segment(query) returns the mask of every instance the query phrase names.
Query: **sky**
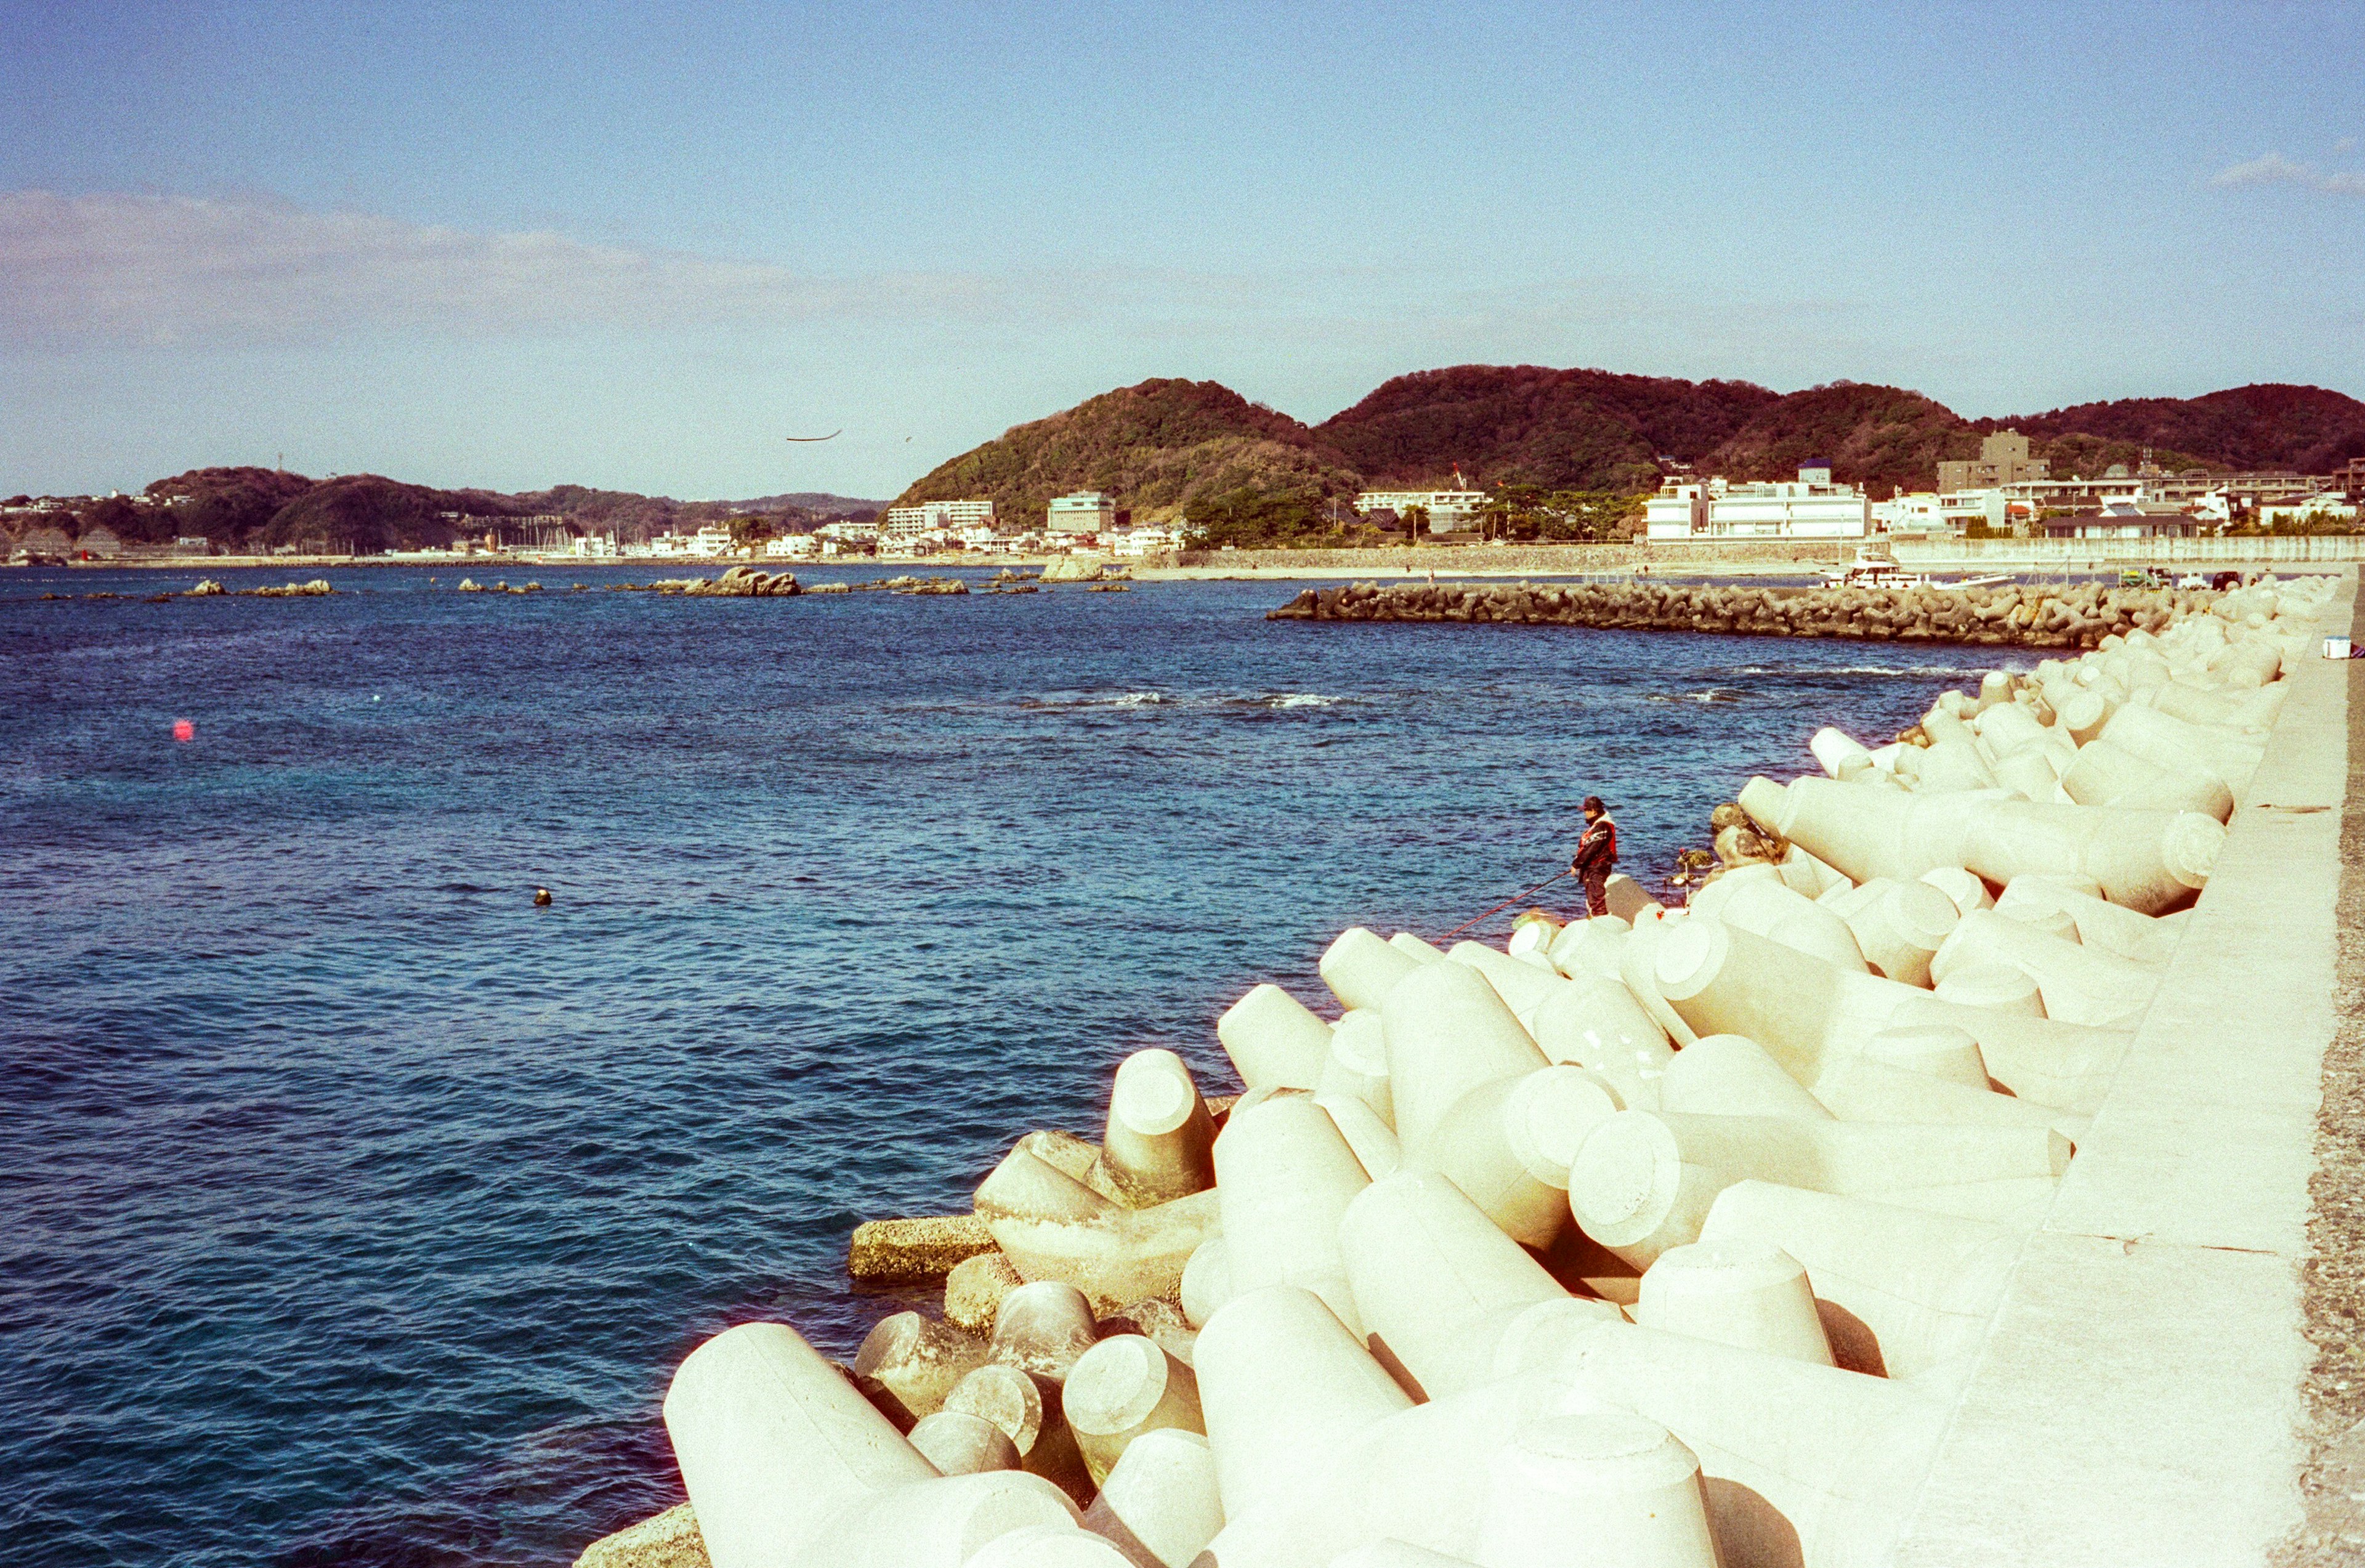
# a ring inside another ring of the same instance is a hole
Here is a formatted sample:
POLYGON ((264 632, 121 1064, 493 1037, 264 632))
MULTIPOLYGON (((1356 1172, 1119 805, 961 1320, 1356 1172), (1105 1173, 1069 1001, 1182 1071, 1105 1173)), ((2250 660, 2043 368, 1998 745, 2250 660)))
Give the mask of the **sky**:
POLYGON ((515 490, 566 482, 702 498, 817 490, 879 498, 1010 426, 1155 375, 1211 379, 1309 422, 1328 417, 1396 374, 1463 363, 1534 364, 1807 386, 1842 378, 1912 386, 1972 417, 2279 380, 2365 391, 2365 6, 2344 5, 1425 6, 532 4, 0 0, 0 494, 126 490, 199 465, 256 464, 515 490))

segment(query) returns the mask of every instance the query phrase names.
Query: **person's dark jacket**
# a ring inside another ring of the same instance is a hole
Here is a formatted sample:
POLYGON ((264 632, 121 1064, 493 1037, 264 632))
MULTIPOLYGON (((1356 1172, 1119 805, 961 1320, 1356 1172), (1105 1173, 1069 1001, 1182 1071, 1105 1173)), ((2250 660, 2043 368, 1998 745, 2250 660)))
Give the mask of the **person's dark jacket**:
POLYGON ((1579 877, 1607 877, 1614 868, 1617 857, 1617 833, 1615 822, 1606 813, 1587 825, 1580 838, 1574 860, 1574 868, 1579 877))

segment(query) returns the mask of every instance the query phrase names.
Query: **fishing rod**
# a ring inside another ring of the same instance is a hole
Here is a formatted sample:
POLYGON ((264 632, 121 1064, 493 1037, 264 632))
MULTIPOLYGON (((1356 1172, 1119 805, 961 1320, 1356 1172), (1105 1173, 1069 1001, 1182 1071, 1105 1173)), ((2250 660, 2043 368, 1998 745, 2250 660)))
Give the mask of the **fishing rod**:
POLYGON ((1440 943, 1449 940, 1511 905, 1528 898, 1556 882, 1574 874, 1572 869, 1563 869, 1552 876, 1505 900, 1478 915, 1446 933, 1440 939, 1440 943))

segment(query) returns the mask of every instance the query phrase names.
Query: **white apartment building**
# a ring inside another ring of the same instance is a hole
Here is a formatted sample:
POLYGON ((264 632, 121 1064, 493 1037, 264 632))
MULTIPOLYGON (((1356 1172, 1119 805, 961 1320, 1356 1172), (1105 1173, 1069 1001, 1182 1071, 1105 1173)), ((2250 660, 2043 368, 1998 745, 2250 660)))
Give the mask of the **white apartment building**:
POLYGON ((729 528, 710 522, 688 536, 671 532, 653 537, 647 542, 644 554, 657 558, 710 558, 724 554, 734 547, 729 528))
POLYGON ((1052 533, 1101 534, 1114 529, 1116 510, 1113 499, 1104 492, 1091 491, 1073 493, 1054 498, 1048 503, 1047 530, 1052 533))
POLYGON ((2001 489, 1990 488, 1943 493, 1922 492, 1901 494, 1871 505, 1870 515, 1876 529, 1895 535, 1960 536, 1974 523, 2001 533, 2007 526, 2011 504, 2001 489))
POLYGON ((890 508, 885 516, 883 537, 908 537, 922 533, 956 533, 981 526, 990 532, 994 524, 994 502, 988 498, 923 502, 912 507, 890 508))
POLYGON ((1182 549, 1185 532, 1182 527, 1138 527, 1115 535, 1112 547, 1115 554, 1126 557, 1138 557, 1158 552, 1182 549))
POLYGON ((776 536, 765 542, 765 554, 768 557, 793 559, 814 559, 820 554, 822 541, 813 534, 789 533, 776 536))
POLYGON ((1802 466, 1795 482, 1731 484, 1724 480, 1669 481, 1645 503, 1645 537, 1653 543, 1735 539, 1862 539, 1871 531, 1870 500, 1855 486, 1833 484, 1828 465, 1811 464, 1802 466))
POLYGON ((1491 501, 1490 494, 1482 490, 1463 487, 1434 490, 1367 491, 1358 494, 1354 508, 1360 516, 1381 510, 1392 510, 1401 517, 1416 506, 1424 509, 1428 515, 1428 529, 1432 534, 1457 532, 1471 524, 1491 501))
POLYGON ((569 554, 574 557, 600 559, 615 557, 618 553, 617 540, 613 532, 606 534, 579 536, 572 540, 569 554))
POLYGON ((815 531, 816 535, 825 540, 850 542, 872 542, 880 538, 880 525, 874 522, 836 521, 824 525, 815 531))

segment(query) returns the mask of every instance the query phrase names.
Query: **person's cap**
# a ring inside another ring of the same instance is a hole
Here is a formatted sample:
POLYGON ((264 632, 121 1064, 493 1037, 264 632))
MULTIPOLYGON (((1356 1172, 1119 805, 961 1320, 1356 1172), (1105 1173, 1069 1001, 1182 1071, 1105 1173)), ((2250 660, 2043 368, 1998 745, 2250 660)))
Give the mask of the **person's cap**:
POLYGON ((1599 797, 1588 795, 1581 803, 1581 810, 1592 812, 1606 812, 1606 805, 1599 797))

